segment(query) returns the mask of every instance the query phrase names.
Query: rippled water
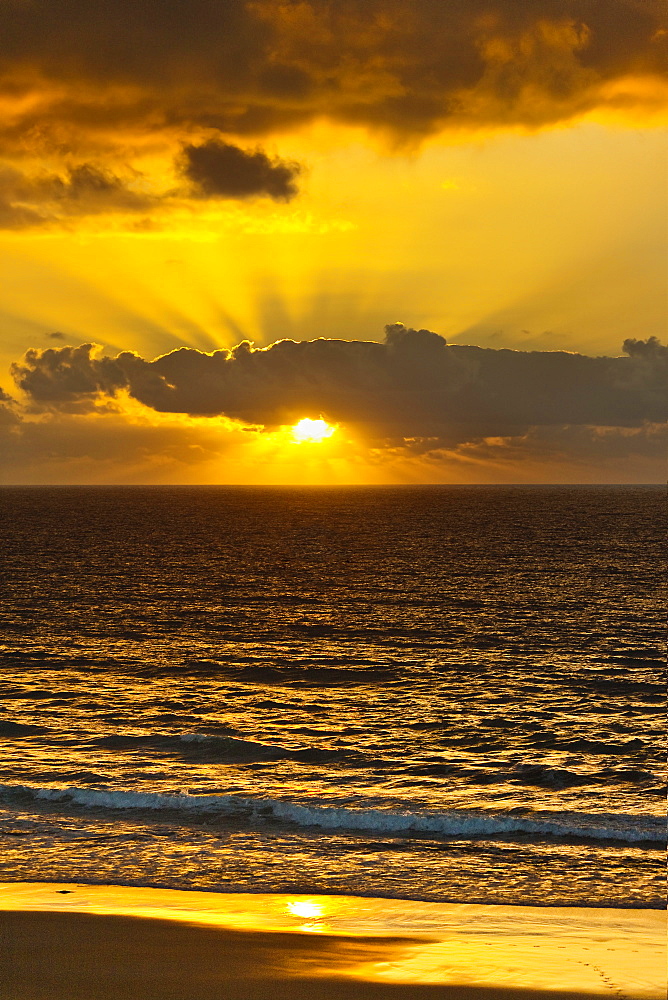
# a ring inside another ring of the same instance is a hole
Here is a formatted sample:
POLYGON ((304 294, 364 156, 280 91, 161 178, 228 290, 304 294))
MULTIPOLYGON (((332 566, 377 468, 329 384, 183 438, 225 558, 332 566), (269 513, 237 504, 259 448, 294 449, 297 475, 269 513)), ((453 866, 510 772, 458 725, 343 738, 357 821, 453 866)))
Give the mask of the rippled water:
POLYGON ((659 734, 664 699, 662 557, 664 491, 658 487, 409 487, 405 488, 12 488, 0 490, 4 591, 0 620, 1 692, 0 878, 57 878, 205 888, 367 893, 429 899, 663 906, 658 849, 663 836, 664 765, 659 734))

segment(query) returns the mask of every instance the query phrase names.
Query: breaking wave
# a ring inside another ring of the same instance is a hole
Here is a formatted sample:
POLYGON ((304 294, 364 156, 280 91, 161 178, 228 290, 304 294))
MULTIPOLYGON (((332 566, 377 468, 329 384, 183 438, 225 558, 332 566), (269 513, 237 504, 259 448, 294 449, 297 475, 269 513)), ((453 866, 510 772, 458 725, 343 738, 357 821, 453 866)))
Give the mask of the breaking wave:
POLYGON ((269 798, 228 795, 195 795, 185 792, 173 794, 126 791, 108 791, 74 786, 48 787, 2 784, 0 788, 0 802, 48 802, 109 811, 132 810, 195 816, 202 815, 253 822, 278 822, 306 828, 315 827, 331 830, 369 832, 388 835, 476 838, 494 836, 508 837, 530 835, 534 838, 554 837, 590 841, 613 841, 640 844, 661 844, 664 839, 665 825, 661 819, 649 815, 595 814, 573 812, 516 810, 500 812, 453 809, 443 812, 419 812, 380 810, 315 804, 309 805, 269 798))

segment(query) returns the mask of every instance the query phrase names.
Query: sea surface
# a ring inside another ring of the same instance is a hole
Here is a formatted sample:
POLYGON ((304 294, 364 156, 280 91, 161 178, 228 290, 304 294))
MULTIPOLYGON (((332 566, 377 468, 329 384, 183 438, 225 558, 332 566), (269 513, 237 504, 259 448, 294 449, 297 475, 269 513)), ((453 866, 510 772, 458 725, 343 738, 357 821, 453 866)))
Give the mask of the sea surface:
POLYGON ((439 901, 662 908, 665 775, 663 746, 665 489, 661 487, 376 487, 372 488, 106 487, 1 488, 0 492, 0 880, 80 881, 213 890, 350 894, 439 901))

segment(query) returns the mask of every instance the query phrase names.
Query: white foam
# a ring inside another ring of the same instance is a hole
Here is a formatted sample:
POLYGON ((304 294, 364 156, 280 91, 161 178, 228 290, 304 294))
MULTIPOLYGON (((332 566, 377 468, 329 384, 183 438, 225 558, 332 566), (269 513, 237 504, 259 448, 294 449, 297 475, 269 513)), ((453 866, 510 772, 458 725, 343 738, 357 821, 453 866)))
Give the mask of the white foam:
POLYGON ((471 837, 520 834, 546 835, 584 839, 625 841, 631 843, 656 842, 662 839, 663 825, 660 819, 647 815, 639 816, 548 811, 518 814, 455 809, 440 813, 379 810, 321 805, 308 805, 268 798, 257 798, 232 795, 194 795, 184 792, 171 794, 129 791, 108 791, 74 786, 54 787, 34 787, 22 785, 0 785, 0 796, 27 795, 36 800, 76 804, 83 807, 122 810, 170 811, 214 814, 260 820, 273 819, 305 827, 318 827, 326 829, 368 831, 386 835, 401 834, 471 837))

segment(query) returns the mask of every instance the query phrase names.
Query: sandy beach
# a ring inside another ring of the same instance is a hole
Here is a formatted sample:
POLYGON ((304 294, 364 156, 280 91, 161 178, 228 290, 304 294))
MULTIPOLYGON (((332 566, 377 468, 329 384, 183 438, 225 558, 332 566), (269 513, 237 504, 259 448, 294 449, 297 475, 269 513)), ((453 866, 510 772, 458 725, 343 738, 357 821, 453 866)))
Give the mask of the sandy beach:
POLYGON ((356 998, 445 998, 452 1000, 525 1000, 541 997, 557 1000, 614 997, 618 1000, 657 1000, 665 995, 665 912, 648 910, 518 907, 428 903, 355 897, 228 894, 125 887, 37 883, 0 884, 0 974, 4 1000, 219 1000, 298 1000, 346 1000, 356 998))

